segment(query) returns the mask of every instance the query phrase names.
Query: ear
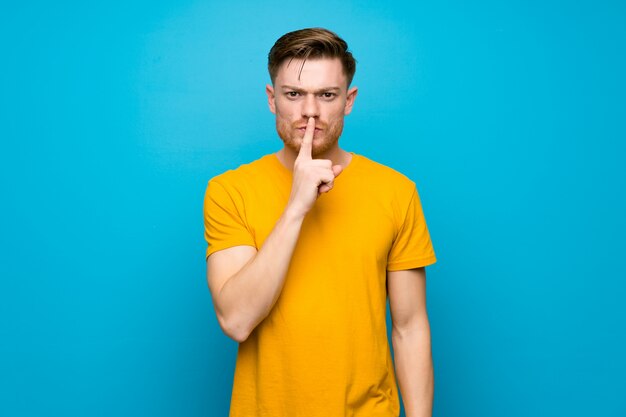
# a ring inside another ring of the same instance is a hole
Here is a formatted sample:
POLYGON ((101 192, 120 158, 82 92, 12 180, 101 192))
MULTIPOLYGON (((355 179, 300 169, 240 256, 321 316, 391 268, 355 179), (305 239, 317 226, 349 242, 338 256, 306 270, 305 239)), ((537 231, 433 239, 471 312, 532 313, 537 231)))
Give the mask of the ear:
POLYGON ((351 113, 354 102, 358 92, 358 88, 357 87, 353 87, 349 89, 347 93, 347 97, 344 109, 344 115, 348 115, 351 113))
POLYGON ((274 89, 271 85, 267 84, 266 87, 266 92, 268 99, 268 104, 271 112, 274 114, 276 113, 275 102, 275 96, 274 89))

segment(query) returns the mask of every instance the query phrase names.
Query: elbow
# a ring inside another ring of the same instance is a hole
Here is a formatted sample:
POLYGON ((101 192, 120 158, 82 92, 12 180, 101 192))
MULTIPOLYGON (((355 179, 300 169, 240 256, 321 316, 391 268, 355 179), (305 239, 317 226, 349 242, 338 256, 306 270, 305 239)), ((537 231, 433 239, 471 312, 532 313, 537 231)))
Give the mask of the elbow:
POLYGON ((223 316, 218 314, 218 321, 223 332, 230 338, 239 343, 246 341, 252 331, 240 321, 238 321, 233 318, 227 318, 223 316))
POLYGON ((251 333, 247 331, 242 329, 243 330, 237 329, 233 329, 226 333, 231 339, 232 339, 238 343, 242 343, 246 341, 250 334, 251 333))

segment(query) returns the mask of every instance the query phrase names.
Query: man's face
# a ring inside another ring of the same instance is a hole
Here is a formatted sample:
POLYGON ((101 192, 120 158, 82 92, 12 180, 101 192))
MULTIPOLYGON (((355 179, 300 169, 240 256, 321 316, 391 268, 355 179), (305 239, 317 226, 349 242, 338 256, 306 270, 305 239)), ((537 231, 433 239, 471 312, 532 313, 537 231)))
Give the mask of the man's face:
POLYGON ((267 84, 266 89, 270 109, 276 116, 276 127, 279 135, 287 147, 297 153, 299 150, 309 117, 315 118, 315 131, 313 141, 313 156, 322 154, 337 147, 338 140, 343 130, 344 116, 351 112, 353 103, 357 93, 356 87, 347 90, 347 80, 340 59, 319 58, 321 59, 308 59, 304 62, 300 59, 287 60, 279 67, 273 87, 267 84))

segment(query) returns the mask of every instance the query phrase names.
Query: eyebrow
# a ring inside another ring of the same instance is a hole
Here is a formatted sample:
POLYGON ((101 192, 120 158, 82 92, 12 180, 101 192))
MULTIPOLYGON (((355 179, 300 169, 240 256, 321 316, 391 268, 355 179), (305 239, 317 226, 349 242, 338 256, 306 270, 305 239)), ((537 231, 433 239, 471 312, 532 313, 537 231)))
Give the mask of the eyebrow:
MULTIPOLYGON (((323 88, 316 90, 314 90, 313 93, 318 93, 332 91, 337 90, 337 91, 341 90, 340 87, 336 87, 331 87, 323 88)), ((284 90, 305 91, 305 90, 299 87, 284 85, 281 87, 283 91, 284 90)))

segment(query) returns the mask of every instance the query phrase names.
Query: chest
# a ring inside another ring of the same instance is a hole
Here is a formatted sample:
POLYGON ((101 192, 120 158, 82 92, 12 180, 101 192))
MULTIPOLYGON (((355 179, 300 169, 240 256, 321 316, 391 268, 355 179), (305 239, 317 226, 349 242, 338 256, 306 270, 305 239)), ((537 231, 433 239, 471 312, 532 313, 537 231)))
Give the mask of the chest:
MULTIPOLYGON (((333 256, 347 260, 360 261, 367 260, 382 264, 386 264, 387 256, 397 232, 397 221, 394 217, 391 202, 383 195, 373 195, 371 190, 351 188, 347 189, 346 184, 341 184, 345 187, 337 186, 329 192, 320 196, 302 224, 296 254, 302 249, 316 253, 332 250, 333 256)), ((253 235, 258 248, 261 248, 285 209, 290 195, 290 183, 285 185, 253 190, 246 202, 246 218, 247 224, 253 235)))

